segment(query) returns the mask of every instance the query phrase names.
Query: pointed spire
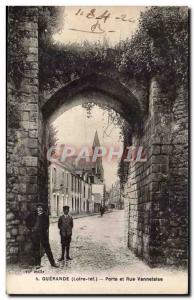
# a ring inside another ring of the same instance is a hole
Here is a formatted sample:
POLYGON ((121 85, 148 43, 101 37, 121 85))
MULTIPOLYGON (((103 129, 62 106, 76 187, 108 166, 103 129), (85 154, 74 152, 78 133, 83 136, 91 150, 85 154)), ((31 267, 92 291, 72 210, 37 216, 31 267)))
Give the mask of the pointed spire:
POLYGON ((93 143, 93 148, 100 146, 100 143, 98 135, 97 130, 96 130, 93 143))

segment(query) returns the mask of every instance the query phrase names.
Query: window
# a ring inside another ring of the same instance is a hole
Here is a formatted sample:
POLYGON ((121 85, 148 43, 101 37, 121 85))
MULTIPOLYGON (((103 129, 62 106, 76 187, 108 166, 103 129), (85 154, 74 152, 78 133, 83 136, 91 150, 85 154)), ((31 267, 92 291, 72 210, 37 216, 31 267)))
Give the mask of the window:
POLYGON ((57 195, 56 211, 58 217, 59 214, 59 195, 57 195))
POLYGON ((61 182, 60 186, 61 184, 61 187, 65 185, 64 176, 64 171, 62 171, 61 182))
POLYGON ((62 193, 62 204, 63 206, 66 205, 64 195, 62 193))
POLYGON ((78 194, 80 191, 80 180, 78 178, 78 194))
POLYGON ((56 168, 53 168, 53 183, 56 184, 56 168))
POLYGON ((72 196, 72 210, 74 210, 74 201, 72 196))
POLYGON ((53 208, 52 214, 55 210, 56 212, 56 196, 57 195, 53 194, 53 201, 52 210, 53 208))
POLYGON ((71 183, 71 189, 73 192, 73 176, 72 174, 71 183))
POLYGON ((80 181, 80 193, 82 193, 82 181, 80 181))

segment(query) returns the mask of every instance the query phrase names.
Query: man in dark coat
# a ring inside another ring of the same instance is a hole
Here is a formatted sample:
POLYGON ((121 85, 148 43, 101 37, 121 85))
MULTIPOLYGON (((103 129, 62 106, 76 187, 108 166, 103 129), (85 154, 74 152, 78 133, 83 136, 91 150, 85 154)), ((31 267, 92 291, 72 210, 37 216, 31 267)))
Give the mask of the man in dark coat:
POLYGON ((100 209, 101 216, 103 216, 105 210, 103 206, 101 204, 100 209))
POLYGON ((37 207, 37 212, 29 216, 28 220, 26 220, 28 228, 31 230, 31 234, 33 247, 34 259, 34 263, 37 267, 38 269, 41 265, 41 244, 45 251, 49 260, 50 264, 54 267, 58 267, 55 262, 53 256, 52 252, 50 247, 48 234, 49 224, 49 218, 47 214, 45 213, 44 209, 44 205, 38 202, 37 207))
POLYGON ((62 254, 60 259, 59 260, 59 261, 63 261, 64 259, 65 251, 66 249, 66 260, 71 260, 70 256, 69 255, 70 244, 71 240, 73 224, 73 219, 69 214, 69 206, 64 206, 63 209, 64 214, 61 216, 60 217, 58 221, 58 227, 60 230, 61 241, 62 249, 62 254))

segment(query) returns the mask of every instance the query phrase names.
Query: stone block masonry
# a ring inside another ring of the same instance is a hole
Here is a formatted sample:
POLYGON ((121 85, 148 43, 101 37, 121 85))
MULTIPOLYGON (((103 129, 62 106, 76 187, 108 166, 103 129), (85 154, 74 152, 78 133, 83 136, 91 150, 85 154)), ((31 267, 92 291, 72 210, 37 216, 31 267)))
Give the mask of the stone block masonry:
MULTIPOLYGON (((25 261, 25 254, 29 249, 28 237, 25 233, 24 213, 28 210, 30 205, 38 200, 38 193, 37 189, 38 177, 38 116, 39 112, 38 101, 38 8, 34 7, 8 7, 8 34, 13 41, 18 39, 17 51, 11 53, 12 49, 8 49, 9 56, 7 62, 13 70, 13 61, 22 67, 22 72, 18 72, 17 76, 20 77, 20 82, 16 84, 15 75, 9 78, 7 94, 8 108, 13 102, 17 110, 18 122, 17 128, 13 126, 8 127, 7 136, 7 260, 10 262, 17 262, 20 257, 25 261), (15 31, 11 36, 13 24, 17 24, 15 31)), ((15 116, 9 116, 10 119, 15 116)))
POLYGON ((143 163, 131 163, 129 167, 129 177, 125 189, 126 200, 125 205, 128 212, 128 244, 130 249, 152 266, 163 264, 184 265, 187 263, 188 239, 188 175, 188 106, 187 89, 181 88, 178 92, 173 102, 170 101, 167 92, 162 90, 159 83, 159 79, 154 78, 151 83, 150 89, 149 106, 149 112, 147 116, 144 120, 144 131, 142 136, 133 136, 133 144, 143 145, 147 157, 147 161, 143 163))

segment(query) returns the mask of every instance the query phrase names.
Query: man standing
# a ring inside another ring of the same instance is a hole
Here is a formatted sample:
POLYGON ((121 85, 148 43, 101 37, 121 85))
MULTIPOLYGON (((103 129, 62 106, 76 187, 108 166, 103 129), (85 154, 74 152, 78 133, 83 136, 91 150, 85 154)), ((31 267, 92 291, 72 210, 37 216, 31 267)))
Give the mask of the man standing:
POLYGON ((105 211, 103 206, 101 204, 100 208, 101 218, 103 216, 104 212, 105 211))
POLYGON ((44 209, 44 204, 38 202, 37 206, 37 210, 35 214, 30 216, 29 217, 27 221, 26 219, 27 222, 30 226, 27 225, 31 232, 33 248, 34 256, 34 263, 39 269, 41 266, 41 244, 45 251, 52 267, 58 267, 55 262, 53 256, 52 252, 50 247, 48 234, 49 224, 49 218, 44 209))
POLYGON ((66 260, 71 260, 70 256, 69 255, 70 244, 71 240, 73 224, 73 219, 69 214, 69 206, 64 206, 63 209, 64 214, 61 216, 60 217, 58 221, 58 227, 60 230, 61 241, 62 249, 62 254, 60 259, 59 260, 59 261, 63 261, 64 259, 65 251, 66 249, 66 260))

